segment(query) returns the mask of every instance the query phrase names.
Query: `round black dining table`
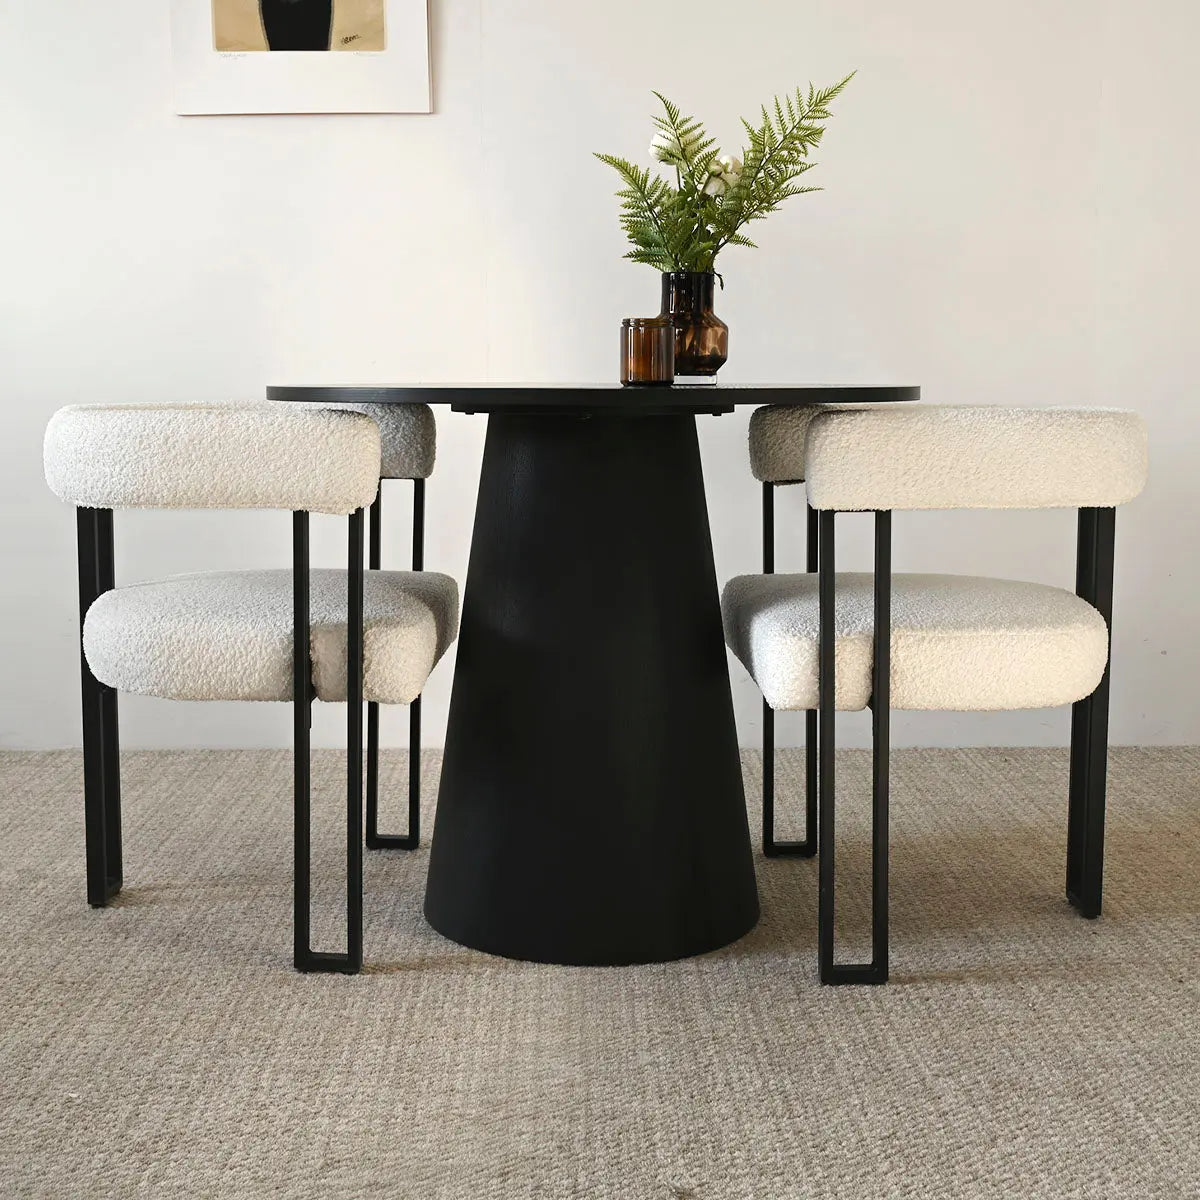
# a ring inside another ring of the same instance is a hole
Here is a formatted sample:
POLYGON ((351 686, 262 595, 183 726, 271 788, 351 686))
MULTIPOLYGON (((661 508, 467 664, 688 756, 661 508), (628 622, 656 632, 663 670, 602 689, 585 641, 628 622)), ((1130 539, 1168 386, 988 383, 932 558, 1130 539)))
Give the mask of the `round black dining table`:
POLYGON ((269 387, 268 399, 320 403, 432 404, 488 417, 425 899, 425 917, 435 929, 460 944, 507 957, 559 964, 614 965, 670 960, 715 950, 753 928, 759 909, 695 417, 730 412, 735 406, 892 402, 919 399, 919 388, 735 385, 623 388, 618 385, 477 385, 378 387, 269 387))

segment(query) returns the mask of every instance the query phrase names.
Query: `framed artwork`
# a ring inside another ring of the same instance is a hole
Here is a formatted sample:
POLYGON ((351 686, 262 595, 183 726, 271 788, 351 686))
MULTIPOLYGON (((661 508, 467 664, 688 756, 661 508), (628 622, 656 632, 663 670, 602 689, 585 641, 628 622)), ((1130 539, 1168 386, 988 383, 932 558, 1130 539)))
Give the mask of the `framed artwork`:
POLYGON ((430 112, 431 106, 427 0, 172 0, 171 19, 176 85, 176 112, 186 114, 430 112))

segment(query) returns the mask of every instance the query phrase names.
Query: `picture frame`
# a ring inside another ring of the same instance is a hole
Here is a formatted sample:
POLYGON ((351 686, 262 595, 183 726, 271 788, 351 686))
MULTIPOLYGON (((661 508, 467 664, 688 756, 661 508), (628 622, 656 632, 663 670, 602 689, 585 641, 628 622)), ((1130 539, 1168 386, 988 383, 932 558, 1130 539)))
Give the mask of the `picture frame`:
POLYGON ((429 51, 428 0, 171 0, 171 28, 175 78, 175 112, 184 115, 305 113, 429 113, 432 109, 429 51))

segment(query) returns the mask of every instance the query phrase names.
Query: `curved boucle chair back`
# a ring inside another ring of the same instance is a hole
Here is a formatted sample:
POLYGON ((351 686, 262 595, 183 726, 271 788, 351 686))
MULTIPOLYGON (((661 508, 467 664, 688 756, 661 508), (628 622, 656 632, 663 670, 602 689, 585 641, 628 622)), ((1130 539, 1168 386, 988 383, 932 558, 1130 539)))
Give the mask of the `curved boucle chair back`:
POLYGON ((753 412, 749 425, 748 436, 751 472, 757 481, 777 485, 801 483, 805 480, 805 441, 810 424, 820 414, 838 411, 856 411, 866 406, 854 404, 784 405, 760 407, 753 412))
POLYGON ((379 428, 381 441, 381 478, 400 480, 426 479, 433 473, 436 456, 436 423, 433 411, 428 405, 384 403, 339 404, 321 407, 364 413, 374 420, 379 428))
POLYGON ((807 433, 812 421, 820 410, 817 406, 767 406, 756 409, 751 416, 748 433, 750 466, 753 477, 762 483, 781 484, 803 482, 805 477, 804 452, 807 433))
POLYGON ((58 410, 48 425, 43 446, 46 483, 62 500, 86 508, 277 509, 345 515, 373 503, 380 476, 380 433, 374 421, 362 414, 264 402, 251 404, 119 405, 81 405, 58 410))
POLYGON ((1147 474, 1147 441, 1144 423, 1137 413, 1110 409, 917 406, 878 406, 872 409, 817 413, 807 431, 804 468, 809 502, 816 509, 849 511, 860 510, 985 508, 1111 508, 1134 499, 1143 489, 1147 474))

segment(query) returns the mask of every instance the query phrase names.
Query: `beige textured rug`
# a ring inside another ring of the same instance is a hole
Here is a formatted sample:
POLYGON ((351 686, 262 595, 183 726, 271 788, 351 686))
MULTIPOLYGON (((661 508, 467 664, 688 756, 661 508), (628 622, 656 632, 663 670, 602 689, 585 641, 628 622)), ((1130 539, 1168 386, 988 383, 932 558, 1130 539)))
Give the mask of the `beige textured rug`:
MULTIPOLYGON (((815 863, 757 859, 764 915, 758 928, 734 947, 693 961, 630 969, 564 969, 496 960, 445 942, 420 917, 427 851, 368 855, 366 944, 371 971, 356 979, 297 976, 290 968, 290 766, 282 752, 128 754, 125 758, 126 889, 116 907, 95 913, 84 905, 79 756, 71 754, 0 754, 0 1195, 62 1197, 342 1197, 768 1200, 780 1197, 1189 1197, 1200 1191, 1200 750, 1123 750, 1113 752, 1105 917, 1087 924, 1064 903, 1065 754, 1052 751, 908 751, 895 756, 893 807, 893 982, 885 989, 820 989, 815 980, 815 863)), ((336 756, 319 760, 321 874, 336 869, 336 756)), ((847 924, 862 913, 851 897, 866 820, 850 804, 843 818, 847 924)), ((844 758, 847 786, 865 796, 866 759, 855 752, 844 758)), ((403 795, 405 757, 396 753, 384 765, 390 795, 403 795)), ((758 759, 746 758, 752 822, 757 825, 758 759)), ((428 795, 435 790, 437 756, 424 758, 428 795)))

